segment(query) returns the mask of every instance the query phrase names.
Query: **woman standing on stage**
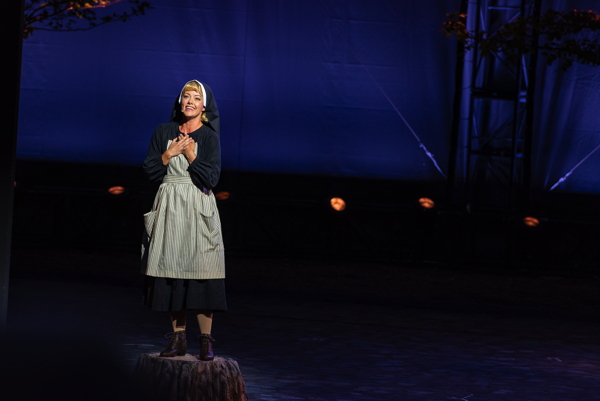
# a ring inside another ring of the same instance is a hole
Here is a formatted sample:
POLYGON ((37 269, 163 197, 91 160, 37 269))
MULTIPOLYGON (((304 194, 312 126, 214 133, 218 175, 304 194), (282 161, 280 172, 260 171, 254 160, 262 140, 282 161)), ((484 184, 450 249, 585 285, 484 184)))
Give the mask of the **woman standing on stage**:
POLYGON ((218 182, 221 167, 219 133, 219 115, 216 102, 209 87, 196 79, 185 84, 174 107, 171 122, 158 126, 153 135, 143 168, 151 180, 161 182, 151 211, 144 215, 146 239, 143 249, 143 272, 147 277, 145 291, 145 303, 156 311, 169 311, 173 330, 170 343, 160 356, 171 357, 186 354, 186 310, 194 310, 200 327, 200 360, 214 360, 211 331, 214 311, 226 311, 224 251, 219 215, 212 190, 218 182))

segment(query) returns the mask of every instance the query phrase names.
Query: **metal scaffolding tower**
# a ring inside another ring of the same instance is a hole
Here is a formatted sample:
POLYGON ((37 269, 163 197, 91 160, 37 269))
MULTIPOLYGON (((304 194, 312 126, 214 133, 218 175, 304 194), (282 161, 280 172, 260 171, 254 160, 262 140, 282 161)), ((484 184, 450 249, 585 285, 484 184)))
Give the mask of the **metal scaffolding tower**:
MULTIPOLYGON (((483 57, 480 50, 476 48, 465 54, 458 63, 454 121, 451 138, 451 150, 449 166, 448 194, 453 203, 459 203, 470 208, 506 210, 513 210, 526 207, 529 196, 531 161, 533 96, 535 77, 536 54, 524 56, 519 59, 511 59, 501 53, 483 57)), ((517 18, 538 15, 541 0, 464 0, 461 12, 467 12, 467 29, 476 34, 482 31, 494 36, 503 25, 517 18)))

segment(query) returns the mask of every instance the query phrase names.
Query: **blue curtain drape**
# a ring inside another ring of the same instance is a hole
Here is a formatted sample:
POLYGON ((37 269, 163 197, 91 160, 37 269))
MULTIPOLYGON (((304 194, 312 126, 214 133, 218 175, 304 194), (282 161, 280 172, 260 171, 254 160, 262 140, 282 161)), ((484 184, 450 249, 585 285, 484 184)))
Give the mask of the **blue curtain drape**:
MULTIPOLYGON (((458 10, 459 0, 419 1, 377 0, 278 0, 150 0, 154 8, 145 15, 125 23, 114 23, 84 32, 59 33, 38 31, 24 42, 18 157, 28 159, 109 163, 141 164, 154 128, 168 119, 171 104, 184 82, 193 78, 206 81, 213 89, 221 110, 223 165, 225 169, 390 178, 412 180, 431 180, 443 177, 420 146, 419 140, 430 150, 444 172, 447 167, 456 57, 454 39, 445 38, 439 31, 446 12, 458 10)), ((598 103, 600 70, 577 65, 566 73, 544 66, 542 58, 539 65, 534 152, 533 187, 547 189, 600 143, 598 103)), ((600 192, 600 179, 594 169, 600 158, 600 151, 589 158, 557 189, 578 192, 600 192)), ((555 1, 543 4, 556 9, 595 9, 594 1, 555 1)), ((127 6, 125 2, 106 8, 107 12, 120 12, 127 6)))

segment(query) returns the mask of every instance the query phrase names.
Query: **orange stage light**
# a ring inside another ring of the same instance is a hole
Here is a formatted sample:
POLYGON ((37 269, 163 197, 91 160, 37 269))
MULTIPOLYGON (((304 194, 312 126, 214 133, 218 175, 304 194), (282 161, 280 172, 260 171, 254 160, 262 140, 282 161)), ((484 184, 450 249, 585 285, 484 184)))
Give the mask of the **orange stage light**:
POLYGON ((345 210, 346 206, 346 202, 343 199, 336 197, 332 198, 331 197, 330 203, 331 207, 335 210, 337 211, 341 211, 345 210))
POLYGON ((225 191, 220 191, 215 194, 215 198, 218 200, 226 200, 230 198, 230 193, 225 191))
POLYGON ((537 227, 540 223, 539 219, 529 216, 524 218, 523 217, 523 222, 526 226, 531 227, 537 227))
POLYGON ((418 199, 418 201, 419 205, 425 209, 431 209, 435 207, 435 203, 432 199, 424 197, 418 199))
POLYGON ((125 188, 121 186, 113 186, 108 189, 108 193, 112 195, 120 195, 124 193, 125 192, 125 188))

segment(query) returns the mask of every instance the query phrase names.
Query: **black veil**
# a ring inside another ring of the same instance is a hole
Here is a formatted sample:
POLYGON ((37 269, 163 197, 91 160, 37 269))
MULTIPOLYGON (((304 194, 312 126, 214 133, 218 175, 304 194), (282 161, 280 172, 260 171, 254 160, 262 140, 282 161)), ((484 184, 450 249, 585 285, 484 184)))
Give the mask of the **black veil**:
MULTIPOLYGON (((203 122, 203 124, 207 125, 218 134, 220 134, 220 121, 218 107, 212 91, 208 85, 197 80, 187 81, 187 83, 195 81, 203 88, 204 95, 205 109, 206 116, 208 119, 208 123, 203 122)), ((170 121, 175 122, 180 122, 182 114, 180 105, 181 92, 175 100, 172 111, 170 121)), ((185 88, 185 84, 182 89, 185 88)))

